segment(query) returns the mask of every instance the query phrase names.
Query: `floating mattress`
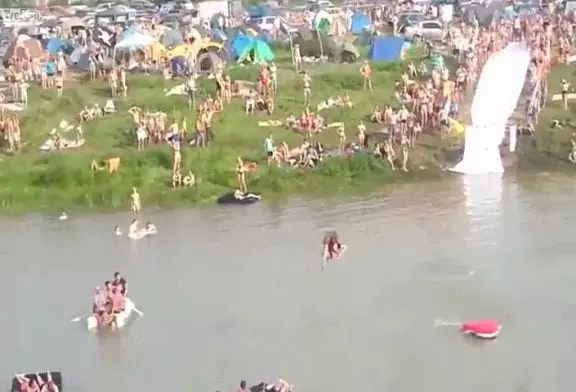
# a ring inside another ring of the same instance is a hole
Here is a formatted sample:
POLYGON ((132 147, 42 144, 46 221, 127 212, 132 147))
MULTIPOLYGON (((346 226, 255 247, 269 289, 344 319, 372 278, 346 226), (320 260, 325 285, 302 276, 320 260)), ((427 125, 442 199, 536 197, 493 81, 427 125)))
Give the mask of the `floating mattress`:
POLYGON ((234 192, 230 192, 220 196, 217 200, 217 204, 240 204, 238 205, 247 204, 252 204, 261 200, 262 198, 260 194, 256 193, 249 193, 245 194, 243 198, 239 199, 235 197, 234 192))

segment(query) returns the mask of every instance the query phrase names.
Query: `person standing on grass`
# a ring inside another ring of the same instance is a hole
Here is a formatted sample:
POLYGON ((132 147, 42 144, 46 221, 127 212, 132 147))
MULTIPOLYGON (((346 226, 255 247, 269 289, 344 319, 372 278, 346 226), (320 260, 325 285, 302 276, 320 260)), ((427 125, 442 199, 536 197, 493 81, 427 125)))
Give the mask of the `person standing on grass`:
POLYGON ((304 70, 303 78, 303 82, 304 106, 306 107, 310 105, 311 101, 311 78, 308 72, 304 70))
POLYGON ((267 161, 268 165, 270 165, 274 159, 274 142, 271 134, 269 133, 267 137, 265 138, 264 143, 264 149, 267 157, 267 161))
POLYGON ((136 187, 132 187, 131 202, 131 211, 135 214, 139 214, 141 211, 141 199, 136 187))
POLYGON ((370 66, 367 60, 365 60, 364 63, 360 69, 360 73, 363 78, 364 81, 363 86, 364 91, 366 91, 367 87, 370 91, 373 91, 371 77, 372 71, 370 66))
POLYGON ((272 86, 272 91, 275 95, 276 94, 277 90, 278 69, 275 63, 276 62, 272 62, 269 67, 270 73, 270 78, 272 86))
POLYGON ((561 84, 561 96, 564 109, 564 110, 568 110, 568 95, 570 87, 570 83, 569 83, 564 79, 562 79, 561 84))

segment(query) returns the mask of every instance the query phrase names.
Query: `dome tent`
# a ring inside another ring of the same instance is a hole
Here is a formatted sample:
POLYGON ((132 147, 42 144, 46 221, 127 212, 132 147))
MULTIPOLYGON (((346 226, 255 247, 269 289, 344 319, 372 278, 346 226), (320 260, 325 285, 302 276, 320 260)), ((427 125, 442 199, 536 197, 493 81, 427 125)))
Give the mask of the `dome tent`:
POLYGON ((240 55, 238 59, 238 63, 240 63, 248 60, 254 63, 264 63, 273 61, 275 56, 272 50, 269 45, 265 42, 257 39, 253 39, 248 46, 244 49, 244 52, 240 55))
POLYGON ((213 74, 216 70, 219 65, 222 64, 222 59, 216 54, 212 52, 205 52, 197 57, 194 69, 196 74, 213 74))

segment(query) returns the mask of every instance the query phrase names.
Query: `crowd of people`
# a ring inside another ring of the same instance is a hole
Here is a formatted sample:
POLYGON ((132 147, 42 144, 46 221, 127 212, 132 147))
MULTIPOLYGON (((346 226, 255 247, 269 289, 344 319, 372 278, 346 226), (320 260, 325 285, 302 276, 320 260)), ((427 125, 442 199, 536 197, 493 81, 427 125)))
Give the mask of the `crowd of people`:
POLYGON ((104 289, 99 286, 95 288, 94 293, 92 313, 100 326, 108 326, 115 327, 115 315, 125 311, 127 290, 127 282, 117 271, 114 275, 113 280, 105 282, 104 289))
POLYGON ((30 375, 16 374, 15 378, 18 384, 18 392, 60 392, 59 388, 55 381, 53 380, 50 372, 47 372, 45 380, 38 372, 34 376, 30 375))

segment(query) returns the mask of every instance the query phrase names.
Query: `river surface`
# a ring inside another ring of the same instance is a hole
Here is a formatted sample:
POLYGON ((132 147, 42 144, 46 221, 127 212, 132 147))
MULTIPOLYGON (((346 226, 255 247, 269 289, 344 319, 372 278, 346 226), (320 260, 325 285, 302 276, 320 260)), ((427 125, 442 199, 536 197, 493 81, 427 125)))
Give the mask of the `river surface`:
POLYGON ((2 322, 0 333, 0 379, 8 387, 13 374, 49 370, 62 370, 65 390, 86 392, 205 391, 234 391, 241 378, 252 384, 283 377, 302 391, 326 392, 389 391, 399 392, 502 391, 568 391, 576 388, 572 365, 576 362, 576 262, 574 255, 576 224, 576 182, 563 178, 541 175, 522 179, 486 177, 410 185, 366 197, 314 201, 294 200, 281 206, 263 204, 233 208, 156 212, 145 215, 158 226, 159 235, 134 242, 111 234, 114 224, 129 225, 129 214, 73 216, 67 221, 37 216, 2 221, 0 227, 2 322), (130 283, 130 295, 145 317, 134 319, 122 332, 93 334, 86 331, 84 324, 69 321, 90 311, 93 287, 112 277, 113 271, 121 271, 130 283), (454 326, 432 327, 436 318, 454 322, 486 318, 500 319, 504 327, 498 340, 480 342, 462 337, 454 326), (324 272, 320 267, 321 238, 326 229, 337 229, 349 249, 342 261, 331 263, 324 272))

